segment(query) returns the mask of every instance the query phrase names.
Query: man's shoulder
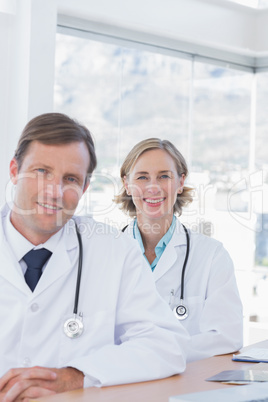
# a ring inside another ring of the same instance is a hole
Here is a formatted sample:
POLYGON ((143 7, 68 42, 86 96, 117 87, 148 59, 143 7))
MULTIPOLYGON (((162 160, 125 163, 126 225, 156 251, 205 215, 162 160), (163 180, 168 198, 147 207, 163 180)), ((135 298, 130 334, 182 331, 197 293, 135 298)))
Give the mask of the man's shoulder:
POLYGON ((79 231, 80 231, 82 239, 84 251, 92 256, 97 254, 97 258, 103 260, 109 259, 112 261, 117 261, 118 263, 123 260, 128 256, 133 256, 130 258, 136 258, 137 255, 141 255, 138 243, 120 230, 115 227, 102 222, 100 222, 91 217, 85 216, 77 216, 72 219, 76 224, 79 231))
POLYGON ((125 236, 120 229, 114 226, 96 220, 91 216, 73 216, 73 222, 75 222, 80 233, 83 238, 88 239, 93 238, 97 238, 103 241, 118 241, 120 238, 120 242, 129 242, 128 236, 125 236))
POLYGON ((8 205, 10 204, 4 203, 6 204, 1 205, 0 210, 1 217, 4 218, 8 215, 11 209, 12 208, 8 205))

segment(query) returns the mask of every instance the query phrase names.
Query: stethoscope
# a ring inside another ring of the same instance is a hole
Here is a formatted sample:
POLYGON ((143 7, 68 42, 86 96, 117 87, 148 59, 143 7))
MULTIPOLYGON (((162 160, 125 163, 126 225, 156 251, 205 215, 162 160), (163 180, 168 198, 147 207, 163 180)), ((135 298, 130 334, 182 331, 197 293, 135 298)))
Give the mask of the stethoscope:
MULTIPOLYGON (((187 243, 186 248, 186 252, 182 270, 181 279, 181 286, 180 303, 172 309, 175 316, 178 320, 183 320, 187 318, 189 314, 189 310, 187 306, 185 305, 184 300, 184 280, 186 267, 189 255, 190 245, 190 240, 188 231, 186 227, 182 224, 183 227, 186 235, 186 239, 187 243)), ((174 290, 172 295, 173 297, 174 295, 174 290)))
MULTIPOLYGON (((181 277, 181 286, 180 303, 172 309, 175 316, 178 320, 183 320, 187 318, 189 314, 189 310, 187 306, 185 305, 184 300, 184 280, 186 267, 189 255, 190 247, 190 239, 188 231, 186 227, 182 224, 183 227, 186 235, 186 253, 183 265, 181 277)), ((128 225, 126 225, 122 230, 123 233, 126 229, 128 225)), ((171 294, 174 298, 174 290, 172 290, 171 294)))
POLYGON ((76 222, 75 226, 79 247, 78 270, 77 275, 76 288, 74 306, 73 313, 73 317, 65 321, 63 328, 65 335, 70 338, 76 338, 80 336, 83 332, 84 328, 83 321, 83 315, 81 312, 77 314, 78 310, 79 294, 80 290, 81 276, 82 272, 83 250, 81 235, 79 231, 76 222))

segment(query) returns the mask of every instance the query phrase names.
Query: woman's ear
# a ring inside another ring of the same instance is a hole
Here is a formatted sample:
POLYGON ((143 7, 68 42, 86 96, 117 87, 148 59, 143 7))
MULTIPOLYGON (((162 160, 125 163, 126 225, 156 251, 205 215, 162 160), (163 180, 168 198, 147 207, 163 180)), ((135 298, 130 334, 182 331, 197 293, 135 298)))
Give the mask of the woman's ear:
POLYGON ((126 191, 127 195, 131 195, 130 190, 129 192, 128 180, 126 174, 123 178, 123 181, 124 187, 126 191))
POLYGON ((179 182, 180 182, 178 190, 178 192, 176 193, 180 194, 184 191, 183 190, 185 179, 185 174, 181 174, 179 178, 179 182))

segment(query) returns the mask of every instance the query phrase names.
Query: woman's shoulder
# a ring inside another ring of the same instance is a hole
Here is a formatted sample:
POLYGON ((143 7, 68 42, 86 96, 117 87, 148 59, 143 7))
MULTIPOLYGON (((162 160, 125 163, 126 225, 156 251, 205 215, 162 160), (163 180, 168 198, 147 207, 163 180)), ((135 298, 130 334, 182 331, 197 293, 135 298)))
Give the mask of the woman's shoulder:
POLYGON ((174 233, 178 235, 182 233, 185 235, 185 230, 186 228, 189 235, 190 241, 194 244, 199 244, 204 246, 208 246, 212 248, 219 248, 223 247, 223 243, 218 240, 212 237, 208 234, 200 232, 196 226, 192 227, 189 225, 181 223, 179 219, 177 219, 176 225, 176 229, 174 233))

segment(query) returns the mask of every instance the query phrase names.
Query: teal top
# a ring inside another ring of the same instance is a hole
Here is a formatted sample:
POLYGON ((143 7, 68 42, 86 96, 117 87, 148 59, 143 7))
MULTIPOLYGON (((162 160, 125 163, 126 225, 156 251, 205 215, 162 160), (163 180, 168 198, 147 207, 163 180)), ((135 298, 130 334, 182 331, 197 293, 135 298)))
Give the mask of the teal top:
MULTIPOLYGON (((163 253, 173 234, 175 229, 176 223, 176 218, 174 215, 173 218, 172 223, 168 230, 158 243, 155 248, 155 251, 156 257, 152 263, 150 265, 153 272, 160 258, 163 253)), ((134 220, 133 229, 133 237, 137 240, 139 244, 143 254, 147 261, 148 261, 145 255, 145 251, 140 231, 139 230, 137 223, 137 219, 134 220)))

